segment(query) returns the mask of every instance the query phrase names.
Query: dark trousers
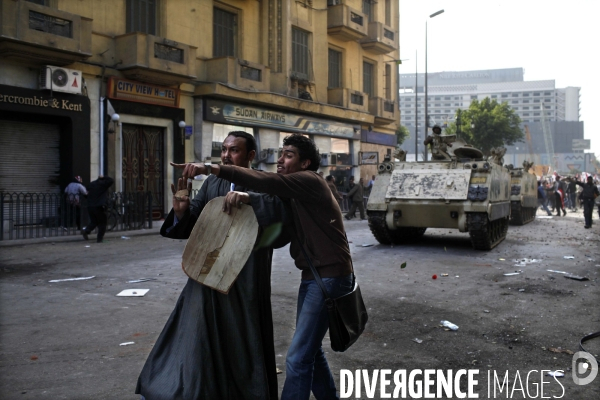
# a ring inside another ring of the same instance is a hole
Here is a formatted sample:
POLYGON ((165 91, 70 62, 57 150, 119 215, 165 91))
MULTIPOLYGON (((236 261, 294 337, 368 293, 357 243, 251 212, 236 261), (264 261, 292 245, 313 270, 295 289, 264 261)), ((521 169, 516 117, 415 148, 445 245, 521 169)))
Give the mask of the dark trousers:
POLYGON ((592 217, 594 206, 594 199, 592 198, 583 198, 583 208, 584 212, 585 226, 590 227, 592 226, 592 217))
POLYGON ((90 224, 84 229, 87 234, 91 233, 97 226, 98 228, 97 242, 102 242, 106 229, 107 221, 107 217, 105 213, 105 206, 95 206, 93 207, 88 207, 88 211, 90 219, 90 224))
POLYGON ((356 209, 358 208, 360 213, 361 219, 365 219, 365 215, 364 204, 362 200, 360 201, 352 201, 352 203, 350 209, 346 215, 347 220, 348 219, 353 218, 355 215, 356 209))

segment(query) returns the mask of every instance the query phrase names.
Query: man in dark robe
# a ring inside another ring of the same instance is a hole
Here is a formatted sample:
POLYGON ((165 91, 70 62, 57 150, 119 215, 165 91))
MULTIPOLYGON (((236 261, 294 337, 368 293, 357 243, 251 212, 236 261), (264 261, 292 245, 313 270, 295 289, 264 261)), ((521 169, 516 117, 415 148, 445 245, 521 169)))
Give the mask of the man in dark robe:
MULTIPOLYGON (((277 399, 278 390, 275 360, 272 313, 270 299, 270 281, 272 254, 271 247, 254 251, 250 256, 228 294, 222 294, 191 279, 186 284, 169 319, 154 346, 138 379, 136 392, 148 400, 201 399, 237 400, 250 399, 260 400, 277 399)), ((171 238, 187 239, 204 206, 213 198, 225 195, 234 189, 229 181, 211 175, 207 178, 199 192, 190 203, 188 196, 172 198, 174 205, 161 229, 161 235, 171 238)), ((256 145, 253 137, 245 132, 230 132, 223 144, 221 158, 223 165, 234 165, 247 168, 256 154, 256 145)), ((263 194, 248 193, 259 224, 263 228, 284 219, 285 210, 279 198, 263 194)), ((186 182, 181 178, 178 183, 179 190, 185 188, 186 182)), ((246 192, 245 188, 237 186, 235 192, 246 192)), ((172 184, 172 190, 175 196, 176 189, 172 184)))

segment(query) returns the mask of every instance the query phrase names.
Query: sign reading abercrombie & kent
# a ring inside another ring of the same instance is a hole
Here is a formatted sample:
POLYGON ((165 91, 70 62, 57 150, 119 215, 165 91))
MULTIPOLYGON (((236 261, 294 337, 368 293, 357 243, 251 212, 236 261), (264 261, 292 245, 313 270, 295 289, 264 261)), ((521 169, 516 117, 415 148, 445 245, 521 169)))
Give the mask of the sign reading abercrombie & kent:
POLYGON ((35 107, 58 109, 69 111, 74 111, 81 112, 83 107, 81 103, 75 102, 69 99, 58 99, 53 97, 41 95, 22 96, 5 94, 0 91, 0 103, 9 103, 17 105, 23 105, 35 107))
POLYGON ((108 84, 108 97, 114 99, 138 102, 173 107, 179 107, 180 93, 179 89, 175 89, 127 80, 114 77, 110 77, 108 84))
POLYGON ((339 122, 304 116, 266 109, 212 100, 206 100, 205 118, 210 121, 236 125, 259 126, 275 129, 279 129, 283 131, 320 134, 330 136, 352 139, 360 139, 360 134, 355 131, 352 125, 339 122))

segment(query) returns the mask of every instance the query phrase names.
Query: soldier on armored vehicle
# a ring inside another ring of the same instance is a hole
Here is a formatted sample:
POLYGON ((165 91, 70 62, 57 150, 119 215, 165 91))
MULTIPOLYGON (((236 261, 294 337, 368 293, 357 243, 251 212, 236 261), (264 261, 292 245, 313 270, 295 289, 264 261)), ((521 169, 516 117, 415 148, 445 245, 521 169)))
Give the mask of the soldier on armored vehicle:
POLYGON ((441 136, 442 129, 436 124, 432 129, 433 135, 428 135, 424 142, 424 146, 430 145, 431 150, 432 154, 432 160, 450 160, 451 157, 448 151, 448 147, 452 147, 452 143, 456 141, 456 135, 451 135, 441 136))

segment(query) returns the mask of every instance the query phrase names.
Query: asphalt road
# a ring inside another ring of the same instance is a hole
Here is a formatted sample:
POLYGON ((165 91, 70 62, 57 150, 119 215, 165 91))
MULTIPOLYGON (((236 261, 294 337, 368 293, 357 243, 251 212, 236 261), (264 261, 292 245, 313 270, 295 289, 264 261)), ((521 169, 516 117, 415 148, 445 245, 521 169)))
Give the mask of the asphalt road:
MULTIPOLYGON (((491 252, 472 251, 467 233, 430 228, 420 242, 399 246, 378 245, 364 221, 346 222, 355 268, 370 317, 366 331, 357 343, 345 353, 332 353, 327 337, 324 344, 331 367, 338 380, 341 370, 365 370, 371 378, 376 370, 400 371, 477 369, 479 398, 531 398, 600 399, 600 377, 590 384, 580 387, 572 381, 572 356, 564 351, 578 352, 578 342, 584 335, 600 330, 598 278, 600 270, 600 222, 586 231, 581 213, 535 220, 526 226, 509 228, 507 239, 491 252), (489 393, 488 373, 507 380, 512 396, 489 393), (573 280, 546 270, 556 270, 587 277, 588 281, 573 280), (564 370, 565 377, 555 379, 541 374, 540 370, 564 370), (457 331, 446 330, 439 325, 445 319, 459 326, 457 331), (519 270, 519 275, 504 276, 519 270)), ((186 280, 179 264, 185 241, 165 239, 155 234, 124 239, 114 235, 101 244, 79 241, 0 246, 0 399, 138 399, 133 393, 142 365, 168 317, 186 280), (151 289, 144 297, 115 297, 123 289, 151 289), (94 279, 53 283, 49 280, 90 276, 94 279), (126 283, 137 278, 153 278, 157 280, 136 284, 126 283)), ((294 330, 295 306, 299 275, 290 259, 287 247, 275 252, 272 279, 276 349, 280 388, 285 378, 285 354, 294 330)), ((351 398, 382 398, 379 382, 373 397, 368 397, 363 382, 361 396, 352 391, 351 398)), ((600 338, 587 343, 585 347, 599 358, 600 338)), ((467 389, 463 379, 459 389, 467 389)))

